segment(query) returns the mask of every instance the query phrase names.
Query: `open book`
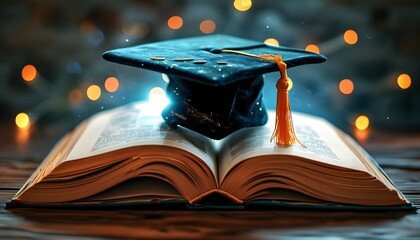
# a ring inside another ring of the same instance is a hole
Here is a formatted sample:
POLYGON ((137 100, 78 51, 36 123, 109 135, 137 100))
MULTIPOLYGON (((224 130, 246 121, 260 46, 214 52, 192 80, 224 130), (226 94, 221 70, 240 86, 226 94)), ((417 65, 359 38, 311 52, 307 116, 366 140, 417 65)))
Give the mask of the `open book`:
POLYGON ((63 137, 7 206, 55 206, 59 207, 78 206, 98 206, 145 205, 178 203, 191 207, 221 206, 242 207, 264 206, 275 207, 293 207, 361 209, 407 209, 413 207, 396 188, 379 167, 352 139, 323 119, 307 115, 294 113, 294 124, 297 135, 305 146, 279 147, 269 142, 273 124, 270 120, 266 126, 243 129, 232 134, 223 140, 215 141, 184 128, 174 129, 167 127, 153 107, 146 103, 137 103, 96 114, 78 126, 75 130, 63 137))

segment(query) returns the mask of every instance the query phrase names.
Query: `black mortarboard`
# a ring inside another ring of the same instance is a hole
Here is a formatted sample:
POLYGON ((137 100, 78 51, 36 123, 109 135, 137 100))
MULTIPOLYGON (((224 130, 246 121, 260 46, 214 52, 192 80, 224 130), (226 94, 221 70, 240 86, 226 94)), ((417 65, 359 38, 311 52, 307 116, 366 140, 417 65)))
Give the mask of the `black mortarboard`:
POLYGON ((226 35, 208 35, 197 37, 171 40, 112 50, 104 53, 103 58, 109 61, 147 69, 167 74, 170 80, 167 89, 167 95, 170 100, 169 104, 162 112, 163 119, 171 126, 181 125, 215 139, 220 139, 241 128, 264 125, 267 121, 267 114, 262 100, 263 74, 268 72, 279 71, 277 64, 273 62, 251 57, 221 51, 226 49, 240 51, 256 55, 266 54, 281 55, 288 68, 309 63, 319 63, 327 60, 324 56, 292 48, 270 46, 258 41, 249 40, 226 35))

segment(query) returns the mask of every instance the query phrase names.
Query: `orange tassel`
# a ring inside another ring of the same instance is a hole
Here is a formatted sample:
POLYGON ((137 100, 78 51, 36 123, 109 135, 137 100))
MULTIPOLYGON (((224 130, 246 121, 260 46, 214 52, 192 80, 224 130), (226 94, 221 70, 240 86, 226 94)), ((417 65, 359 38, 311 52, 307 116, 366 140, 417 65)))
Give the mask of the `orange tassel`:
POLYGON ((292 81, 287 77, 287 65, 283 61, 281 55, 255 55, 243 52, 232 50, 222 50, 222 52, 226 52, 239 54, 247 56, 254 57, 265 60, 270 61, 276 62, 279 69, 281 75, 280 79, 276 82, 277 94, 276 112, 275 127, 269 142, 273 141, 278 145, 284 146, 288 146, 292 145, 296 142, 305 147, 299 140, 296 136, 294 130, 291 111, 289 102, 288 93, 288 81, 292 81))
MULTIPOLYGON (((294 144, 297 139, 294 130, 291 113, 288 95, 288 80, 291 81, 288 77, 286 72, 287 66, 282 60, 282 58, 279 54, 278 56, 274 56, 274 60, 277 64, 279 68, 281 76, 276 85, 277 91, 276 116, 275 123, 275 127, 269 142, 273 141, 277 144, 283 146, 289 146, 294 144)), ((301 142, 298 140, 299 144, 301 142)))

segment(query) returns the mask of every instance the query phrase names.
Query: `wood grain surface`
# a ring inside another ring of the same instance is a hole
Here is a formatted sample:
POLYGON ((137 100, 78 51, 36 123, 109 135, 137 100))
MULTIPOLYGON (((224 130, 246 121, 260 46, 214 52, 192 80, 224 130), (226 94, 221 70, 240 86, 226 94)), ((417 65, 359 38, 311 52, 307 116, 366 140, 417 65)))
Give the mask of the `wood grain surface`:
MULTIPOLYGON (((420 239, 420 211, 407 213, 401 212, 362 213, 352 212, 327 212, 286 210, 266 211, 182 211, 156 210, 150 211, 131 209, 87 210, 4 209, 3 203, 12 198, 67 128, 40 129, 32 131, 28 139, 18 139, 16 130, 0 125, 0 205, 0 239, 66 239, 141 238, 150 239, 175 238, 179 239, 200 238, 239 239, 277 239, 301 237, 301 238, 314 237, 325 239, 359 238, 420 239)), ((387 141, 387 137, 376 138, 365 146, 409 200, 420 206, 420 147, 412 143, 420 140, 420 133, 416 136, 393 136, 393 141, 387 141)))

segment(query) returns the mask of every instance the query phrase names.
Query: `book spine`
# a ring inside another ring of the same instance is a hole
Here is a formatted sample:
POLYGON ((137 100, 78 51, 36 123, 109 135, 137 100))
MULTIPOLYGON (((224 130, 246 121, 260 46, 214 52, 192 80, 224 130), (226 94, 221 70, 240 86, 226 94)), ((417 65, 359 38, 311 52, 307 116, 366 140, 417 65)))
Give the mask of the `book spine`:
POLYGON ((227 198, 233 202, 233 203, 241 205, 243 202, 242 200, 227 192, 219 189, 213 189, 198 196, 189 201, 189 202, 191 205, 195 205, 199 203, 199 202, 212 194, 219 194, 227 198))

